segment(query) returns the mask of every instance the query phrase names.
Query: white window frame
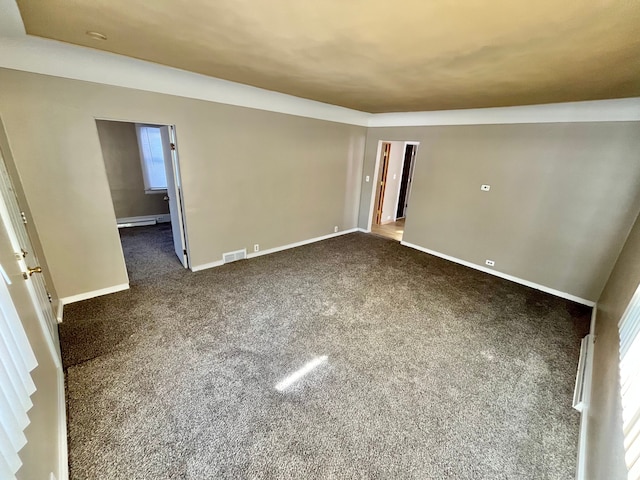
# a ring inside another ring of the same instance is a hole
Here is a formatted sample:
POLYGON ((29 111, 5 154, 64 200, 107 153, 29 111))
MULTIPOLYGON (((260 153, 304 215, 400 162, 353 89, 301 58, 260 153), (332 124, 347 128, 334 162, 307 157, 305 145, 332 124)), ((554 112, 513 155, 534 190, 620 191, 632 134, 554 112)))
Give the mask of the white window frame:
MULTIPOLYGON (((143 146, 144 139, 143 136, 143 129, 147 128, 151 128, 160 130, 163 126, 144 124, 136 124, 136 133, 138 142, 141 165, 145 190, 145 194, 167 194, 166 182, 164 187, 155 187, 151 185, 145 150, 143 146)), ((165 146, 162 144, 163 155, 167 153, 164 150, 165 146)))

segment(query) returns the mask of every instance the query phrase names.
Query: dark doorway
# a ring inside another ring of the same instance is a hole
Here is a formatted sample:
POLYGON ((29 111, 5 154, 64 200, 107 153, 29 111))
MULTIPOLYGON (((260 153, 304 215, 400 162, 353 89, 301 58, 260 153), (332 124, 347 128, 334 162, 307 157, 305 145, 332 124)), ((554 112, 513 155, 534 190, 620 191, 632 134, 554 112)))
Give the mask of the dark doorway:
POLYGON ((403 165, 401 183, 399 193, 396 217, 398 219, 404 218, 406 216, 406 212, 411 184, 412 176, 417 145, 407 144, 405 150, 404 161, 403 165))

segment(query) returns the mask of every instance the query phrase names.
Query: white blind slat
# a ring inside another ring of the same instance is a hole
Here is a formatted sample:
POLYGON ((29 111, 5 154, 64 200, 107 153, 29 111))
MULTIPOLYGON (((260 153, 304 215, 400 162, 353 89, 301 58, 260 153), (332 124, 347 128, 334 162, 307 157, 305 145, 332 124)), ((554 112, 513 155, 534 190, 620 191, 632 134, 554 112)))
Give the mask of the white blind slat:
POLYGON ((15 414, 11 399, 7 397, 7 391, 3 390, 0 394, 0 426, 8 438, 18 451, 24 445, 25 439, 23 431, 29 423, 28 417, 25 413, 19 416, 15 414))
POLYGON ((0 289, 0 308, 4 314, 4 320, 7 329, 3 328, 3 333, 8 337, 12 337, 17 351, 23 360, 29 372, 37 366, 37 362, 34 354, 22 325, 18 314, 5 284, 3 282, 3 288, 0 289))
POLYGON ((634 323, 629 324, 629 328, 626 328, 620 331, 621 335, 621 343, 620 350, 621 358, 626 356, 631 346, 631 343, 637 338, 640 331, 640 321, 639 323, 640 314, 637 314, 634 323))
POLYGON ((29 353, 30 349, 28 343, 24 346, 24 342, 18 341, 10 331, 15 328, 10 323, 0 308, 0 338, 17 369, 25 389, 31 394, 35 391, 35 385, 29 373, 37 364, 35 358, 30 358, 24 351, 25 347, 29 353))
POLYGON ((2 385, 2 391, 0 397, 5 399, 7 403, 4 406, 4 411, 0 415, 0 419, 10 412, 11 412, 20 427, 25 428, 28 423, 28 417, 27 412, 23 406, 23 400, 20 395, 20 392, 13 388, 13 385, 6 371, 6 364, 0 365, 0 385, 2 385))
POLYGON ((28 441, 23 431, 29 423, 28 411, 32 405, 30 396, 35 390, 35 386, 29 372, 37 366, 37 362, 4 279, 0 276, 0 479, 14 479, 16 473, 22 464, 18 453, 28 441))
POLYGON ((12 443, 9 438, 8 438, 4 429, 0 428, 0 455, 11 472, 15 474, 22 464, 18 454, 12 443))
MULTIPOLYGON (((13 469, 9 465, 5 459, 1 446, 2 445, 0 442, 0 478, 10 480, 14 480, 16 477, 12 471, 13 469)), ((18 468, 21 466, 19 464, 18 468)))
MULTIPOLYGON (((640 400, 638 397, 638 389, 640 389, 640 372, 635 371, 627 375, 625 380, 621 380, 621 393, 623 400, 623 405, 626 404, 632 405, 637 404, 640 400)), ((631 370, 630 366, 627 370, 631 370)))
POLYGON ((0 339, 0 358, 6 359, 0 365, 0 378, 4 378, 6 376, 9 380, 9 384, 12 386, 15 393, 20 400, 21 408, 24 411, 28 410, 32 405, 30 398, 31 393, 23 380, 23 376, 20 371, 20 368, 25 368, 16 361, 15 357, 12 358, 10 353, 3 339, 0 339))
POLYGON ((640 480, 640 363, 640 286, 633 297, 619 323, 620 345, 620 376, 623 425, 625 453, 625 460, 628 467, 628 480, 640 480))

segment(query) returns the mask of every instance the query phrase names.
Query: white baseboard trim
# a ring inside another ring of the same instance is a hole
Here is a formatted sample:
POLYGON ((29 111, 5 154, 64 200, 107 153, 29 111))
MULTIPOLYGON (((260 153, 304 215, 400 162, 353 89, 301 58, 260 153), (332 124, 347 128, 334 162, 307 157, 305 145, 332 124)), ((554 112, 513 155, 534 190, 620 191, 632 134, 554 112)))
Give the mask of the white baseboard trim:
MULTIPOLYGON (((578 444, 576 474, 576 480, 587 480, 587 457, 588 453, 587 438, 589 414, 588 415, 591 394, 593 362, 593 354, 588 359, 585 371, 584 387, 585 395, 584 407, 580 414, 580 422, 578 444)), ((593 307, 590 328, 591 348, 594 349, 595 337, 595 329, 597 313, 597 302, 593 307)))
POLYGON ((61 298, 60 302, 64 305, 104 295, 121 291, 129 289, 129 283, 109 287, 102 289, 83 293, 67 297, 61 298))
POLYGON ((64 305, 62 301, 63 300, 58 300, 58 303, 56 313, 56 319, 58 323, 62 323, 63 319, 63 309, 64 305))
MULTIPOLYGON (((334 233, 297 242, 252 253, 247 254, 247 259, 255 258, 261 256, 270 254, 309 244, 347 234, 353 233, 361 229, 356 228, 350 229, 334 233)), ((223 265, 225 263, 221 260, 191 267, 191 271, 195 272, 223 265)))
POLYGON ((328 239, 356 232, 359 229, 355 228, 350 229, 334 233, 301 241, 257 252, 252 252, 247 255, 247 259, 253 258, 274 253, 309 244, 328 239))
POLYGON ((192 266, 190 267, 190 271, 195 272, 220 266, 224 264, 223 260, 219 260, 217 261, 216 261, 200 265, 192 266))
POLYGON ((118 228, 121 228, 135 226, 152 225, 158 223, 167 223, 171 221, 170 214, 163 214, 159 215, 152 215, 131 217, 127 217, 117 218, 117 222, 118 228))
POLYGON ((64 372, 61 365, 57 368, 58 398, 58 410, 57 414, 58 418, 58 467, 57 478, 60 480, 69 480, 68 463, 67 427, 66 408, 66 398, 65 391, 64 372))
POLYGON ((588 306, 593 307, 595 302, 564 292, 529 281, 479 265, 463 260, 435 251, 408 242, 400 241, 401 245, 409 247, 465 266, 523 285, 566 299, 588 306))
POLYGON ((364 233, 371 233, 371 230, 369 230, 362 228, 357 228, 357 231, 364 233))

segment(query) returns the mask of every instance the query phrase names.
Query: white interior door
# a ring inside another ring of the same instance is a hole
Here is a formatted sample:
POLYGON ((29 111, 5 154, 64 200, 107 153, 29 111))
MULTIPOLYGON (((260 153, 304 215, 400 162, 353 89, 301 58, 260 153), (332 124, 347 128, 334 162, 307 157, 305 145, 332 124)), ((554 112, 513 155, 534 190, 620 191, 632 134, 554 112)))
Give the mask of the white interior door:
POLYGON ((16 195, 0 150, 0 216, 9 237, 16 259, 22 272, 31 298, 37 309, 39 318, 56 365, 61 365, 60 346, 58 336, 57 323, 42 273, 42 269, 33 248, 25 225, 28 220, 18 204, 16 195))
POLYGON ((173 126, 167 126, 161 128, 162 141, 164 148, 167 191, 171 221, 175 253, 178 257, 185 268, 188 268, 188 260, 186 239, 183 214, 182 209, 182 195, 177 153, 175 130, 173 126))
MULTIPOLYGON (((30 300, 45 343, 43 354, 40 358, 43 368, 47 365, 54 367, 56 378, 52 389, 50 376, 44 385, 40 377, 40 387, 36 381, 35 386, 47 395, 46 401, 54 405, 55 417, 53 421, 57 426, 57 433, 47 432, 47 438, 32 435, 30 439, 26 435, 17 446, 24 446, 24 441, 35 441, 36 448, 52 448, 57 450, 58 461, 56 477, 60 480, 68 479, 66 414, 64 380, 58 335, 57 323, 48 294, 40 266, 27 231, 26 224, 29 220, 20 208, 14 186, 8 173, 2 151, 0 151, 0 227, 5 229, 10 246, 4 244, 3 249, 9 247, 17 264, 9 266, 6 260, 0 272, 4 278, 0 279, 1 284, 15 284, 23 282, 30 300), (45 360, 46 353, 50 353, 50 360, 45 360), (57 436, 54 439, 49 434, 57 436)), ((6 321, 8 311, 15 308, 12 299, 5 295, 0 300, 6 321)), ((31 405, 20 403, 27 411, 31 405)), ((17 403, 12 402, 12 410, 16 410, 17 403)), ((3 363, 7 360, 7 354, 2 355, 3 363)), ((0 478, 13 478, 0 473, 0 478)), ((43 420, 38 418, 37 423, 42 426, 43 420)), ((26 347, 21 347, 21 351, 26 352, 26 347)), ((52 422, 51 417, 47 417, 47 422, 52 422)), ((16 329, 9 329, 15 334, 16 329)), ((9 331, 4 327, 2 332, 9 331)), ((11 399, 5 395, 5 400, 11 399)), ((0 442, 6 447, 6 442, 0 442)))

